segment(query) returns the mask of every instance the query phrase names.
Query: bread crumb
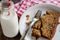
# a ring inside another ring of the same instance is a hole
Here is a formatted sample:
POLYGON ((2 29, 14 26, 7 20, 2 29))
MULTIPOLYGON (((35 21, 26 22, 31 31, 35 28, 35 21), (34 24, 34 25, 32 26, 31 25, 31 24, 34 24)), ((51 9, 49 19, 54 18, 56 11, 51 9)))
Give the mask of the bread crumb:
POLYGON ((28 26, 33 22, 31 21, 27 22, 26 23, 27 27, 28 26))
POLYGON ((28 20, 30 16, 28 15, 26 15, 27 20, 28 20))

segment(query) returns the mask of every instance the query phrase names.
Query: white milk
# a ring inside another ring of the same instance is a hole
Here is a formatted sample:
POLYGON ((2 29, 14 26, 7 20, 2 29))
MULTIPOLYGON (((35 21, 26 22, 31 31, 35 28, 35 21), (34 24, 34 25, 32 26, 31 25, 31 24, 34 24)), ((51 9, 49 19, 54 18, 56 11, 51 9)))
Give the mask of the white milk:
POLYGON ((18 33, 18 19, 17 15, 13 9, 11 8, 9 9, 10 15, 9 16, 7 15, 8 13, 6 10, 2 12, 1 17, 1 22, 3 33, 4 35, 11 38, 16 36, 18 33))

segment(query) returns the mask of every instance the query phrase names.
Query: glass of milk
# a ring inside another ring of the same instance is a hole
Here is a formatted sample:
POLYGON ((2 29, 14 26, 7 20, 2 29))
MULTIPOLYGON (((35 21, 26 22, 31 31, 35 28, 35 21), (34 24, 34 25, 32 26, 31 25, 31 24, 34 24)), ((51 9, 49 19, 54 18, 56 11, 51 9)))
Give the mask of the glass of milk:
POLYGON ((3 34, 7 37, 11 37, 9 38, 15 37, 18 33, 18 18, 16 13, 13 8, 8 8, 8 6, 4 4, 3 5, 3 10, 1 16, 1 23, 3 34))

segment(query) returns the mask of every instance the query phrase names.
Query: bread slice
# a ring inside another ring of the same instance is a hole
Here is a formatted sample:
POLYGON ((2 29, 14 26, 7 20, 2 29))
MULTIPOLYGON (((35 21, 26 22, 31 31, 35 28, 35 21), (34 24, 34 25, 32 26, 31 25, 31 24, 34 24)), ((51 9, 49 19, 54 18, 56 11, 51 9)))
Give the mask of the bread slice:
POLYGON ((48 38, 48 40, 51 40, 54 36, 56 29, 56 28, 58 24, 58 19, 60 16, 60 14, 57 12, 47 11, 45 15, 41 16, 40 15, 40 20, 35 23, 32 28, 33 28, 32 35, 33 36, 37 38, 42 37, 48 38))
POLYGON ((54 10, 54 12, 50 11, 47 11, 48 14, 53 16, 54 18, 53 27, 55 27, 51 30, 53 30, 51 36, 51 40, 53 38, 56 30, 56 28, 59 23, 59 20, 58 22, 60 15, 60 13, 59 12, 55 12, 54 10))
POLYGON ((41 17, 42 25, 41 29, 42 33, 42 36, 49 38, 51 38, 51 31, 53 27, 53 22, 54 20, 52 16, 50 15, 46 15, 41 17))
POLYGON ((41 37, 41 30, 40 32, 41 26, 41 21, 40 20, 38 21, 34 24, 32 28, 33 28, 32 32, 32 36, 36 37, 37 38, 41 37))
POLYGON ((42 28, 41 26, 42 36, 49 38, 48 39, 54 38, 53 37, 55 33, 56 27, 57 27, 59 14, 58 14, 55 12, 48 11, 46 15, 40 17, 42 22, 42 28))
POLYGON ((37 38, 41 37, 41 33, 40 30, 34 29, 33 28, 32 35, 33 36, 37 38))

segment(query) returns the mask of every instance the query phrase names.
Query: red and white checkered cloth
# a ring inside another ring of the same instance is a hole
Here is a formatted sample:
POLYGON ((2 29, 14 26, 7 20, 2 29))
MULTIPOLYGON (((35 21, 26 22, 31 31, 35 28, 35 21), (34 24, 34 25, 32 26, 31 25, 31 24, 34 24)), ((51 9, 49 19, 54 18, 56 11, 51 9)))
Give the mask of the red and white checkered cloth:
POLYGON ((20 2, 16 4, 15 4, 14 8, 17 13, 19 17, 23 14, 26 9, 31 7, 32 6, 36 4, 53 4, 57 6, 60 6, 60 0, 25 0, 20 2))

